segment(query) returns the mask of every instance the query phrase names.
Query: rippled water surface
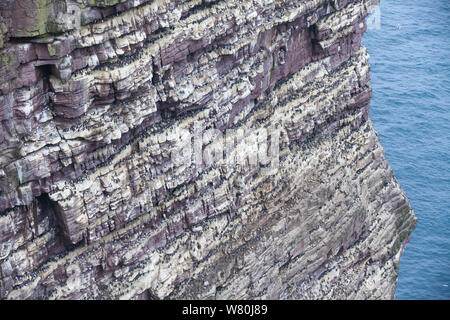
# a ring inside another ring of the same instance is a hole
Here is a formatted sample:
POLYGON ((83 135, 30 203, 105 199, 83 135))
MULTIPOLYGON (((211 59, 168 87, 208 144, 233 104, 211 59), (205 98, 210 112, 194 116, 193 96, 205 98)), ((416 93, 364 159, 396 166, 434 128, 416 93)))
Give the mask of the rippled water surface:
POLYGON ((368 17, 369 29, 364 37, 363 42, 371 56, 371 81, 373 88, 373 97, 371 105, 371 118, 380 137, 388 160, 396 176, 406 193, 419 221, 401 259, 396 299, 450 299, 450 65, 450 0, 381 0, 379 11, 381 25, 377 29, 376 16, 368 17))

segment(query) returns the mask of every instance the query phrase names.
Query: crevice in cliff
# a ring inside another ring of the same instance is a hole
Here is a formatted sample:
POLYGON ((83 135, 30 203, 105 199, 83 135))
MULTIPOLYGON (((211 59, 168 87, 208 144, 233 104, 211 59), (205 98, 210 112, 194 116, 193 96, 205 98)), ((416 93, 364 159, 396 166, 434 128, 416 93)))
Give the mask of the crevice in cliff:
POLYGON ((50 77, 53 73, 54 75, 55 65, 51 64, 46 64, 42 65, 36 66, 37 69, 41 75, 43 83, 43 91, 47 96, 47 101, 48 105, 52 110, 52 106, 53 102, 51 98, 54 93, 50 82, 50 77))
MULTIPOLYGON (((315 57, 319 57, 323 55, 324 54, 324 50, 323 49, 320 45, 319 41, 317 39, 317 33, 318 31, 317 26, 316 24, 312 24, 308 29, 309 36, 311 44, 312 56, 315 57)), ((316 58, 312 59, 314 60, 318 59, 316 58)))
POLYGON ((147 289, 138 296, 137 300, 161 300, 151 289, 147 289))
POLYGON ((1 211, 0 212, 0 217, 2 217, 6 216, 11 213, 14 209, 15 208, 8 208, 8 209, 1 211))
POLYGON ((221 2, 223 2, 223 0, 207 1, 203 0, 201 3, 191 8, 181 16, 180 21, 182 21, 184 20, 190 16, 199 12, 202 10, 210 9, 211 8, 215 5, 221 2))
POLYGON ((62 234, 61 233, 61 224, 58 218, 55 210, 55 206, 54 202, 50 199, 48 193, 42 193, 42 194, 36 197, 36 205, 39 206, 39 210, 46 216, 48 217, 50 227, 54 229, 55 235, 57 238, 61 238, 62 234))
POLYGON ((52 227, 55 231, 55 236, 59 241, 62 246, 67 250, 72 250, 77 247, 84 243, 80 240, 77 244, 73 244, 70 240, 69 234, 64 222, 64 218, 61 213, 56 202, 52 201, 47 193, 43 193, 37 197, 36 197, 38 204, 43 212, 45 212, 49 219, 52 227))

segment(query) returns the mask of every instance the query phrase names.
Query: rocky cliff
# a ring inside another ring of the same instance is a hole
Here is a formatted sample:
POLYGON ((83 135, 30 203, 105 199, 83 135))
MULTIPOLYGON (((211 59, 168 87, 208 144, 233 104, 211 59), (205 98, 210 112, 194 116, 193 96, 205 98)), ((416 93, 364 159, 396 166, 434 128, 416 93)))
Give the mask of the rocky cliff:
POLYGON ((400 254, 415 224, 415 216, 388 163, 368 115, 371 95, 368 54, 359 43, 366 28, 365 18, 376 0, 0 0, 0 297, 4 299, 118 299, 207 298, 320 299, 329 298, 362 299, 392 298, 395 292, 400 254))

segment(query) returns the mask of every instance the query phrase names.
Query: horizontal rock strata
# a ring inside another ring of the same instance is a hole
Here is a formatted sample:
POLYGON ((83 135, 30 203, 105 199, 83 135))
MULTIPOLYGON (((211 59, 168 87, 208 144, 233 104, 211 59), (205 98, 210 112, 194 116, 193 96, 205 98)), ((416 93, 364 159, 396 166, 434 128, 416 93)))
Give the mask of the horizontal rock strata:
POLYGON ((368 55, 360 43, 374 0, 243 1, 103 0, 0 0, 0 297, 6 299, 184 299, 261 298, 265 299, 392 298, 395 292, 400 254, 415 224, 414 213, 394 176, 368 116, 371 95, 368 55))

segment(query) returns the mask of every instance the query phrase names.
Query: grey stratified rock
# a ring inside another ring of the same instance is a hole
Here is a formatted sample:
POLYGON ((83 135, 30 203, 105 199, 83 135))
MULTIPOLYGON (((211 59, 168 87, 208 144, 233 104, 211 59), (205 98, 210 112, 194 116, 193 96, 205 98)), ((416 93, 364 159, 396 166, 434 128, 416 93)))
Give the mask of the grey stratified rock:
POLYGON ((97 299, 176 298, 365 299, 394 298, 399 260, 416 220, 405 196, 394 176, 368 116, 371 95, 368 55, 359 42, 366 28, 365 18, 377 0, 240 1, 106 0, 15 0, 0 0, 0 297, 8 299, 97 299), (206 134, 198 142, 201 150, 212 151, 214 135, 224 134, 235 143, 219 160, 195 166, 195 153, 183 153, 182 147, 189 144, 197 129, 206 134), (278 163, 253 162, 255 154, 263 160, 268 150, 252 149, 242 135, 242 131, 260 133, 255 139, 278 137, 278 163), (248 165, 237 166, 232 160, 240 157, 248 165))

